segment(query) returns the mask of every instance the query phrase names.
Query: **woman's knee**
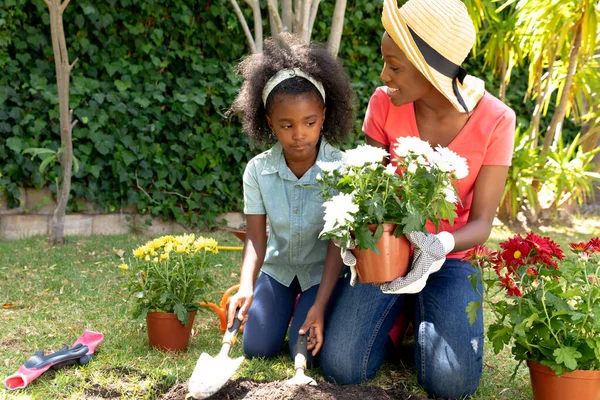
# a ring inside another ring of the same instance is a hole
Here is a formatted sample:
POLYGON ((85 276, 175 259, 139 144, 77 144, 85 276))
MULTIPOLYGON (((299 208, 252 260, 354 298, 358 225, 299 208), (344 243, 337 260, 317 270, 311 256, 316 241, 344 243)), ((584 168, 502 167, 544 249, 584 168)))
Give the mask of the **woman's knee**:
POLYGON ((479 385, 479 380, 480 376, 476 377, 466 375, 462 375, 458 373, 454 373, 450 376, 445 374, 440 376, 430 375, 423 379, 419 376, 419 383, 423 388, 431 397, 443 399, 461 399, 473 395, 476 391, 479 385))
POLYGON ((360 363, 355 360, 349 360, 348 357, 339 357, 339 352, 337 355, 331 352, 322 351, 320 359, 323 377, 328 381, 335 384, 341 385, 360 384, 367 380, 363 378, 363 376, 359 367, 360 363))

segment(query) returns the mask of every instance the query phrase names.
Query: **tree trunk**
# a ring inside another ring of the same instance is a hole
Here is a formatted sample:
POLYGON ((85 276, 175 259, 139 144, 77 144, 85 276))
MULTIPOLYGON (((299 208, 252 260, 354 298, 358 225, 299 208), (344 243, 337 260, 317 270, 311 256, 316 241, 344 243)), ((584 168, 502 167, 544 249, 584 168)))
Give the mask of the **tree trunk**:
MULTIPOLYGON (((543 104, 548 96, 548 91, 551 85, 552 79, 554 72, 554 65, 556 57, 556 51, 553 47, 549 52, 548 59, 549 59, 548 72, 548 76, 545 81, 543 89, 539 91, 537 96, 531 124, 530 140, 532 148, 537 147, 538 143, 539 129, 542 113, 543 104)), ((540 73, 538 88, 541 87, 542 81, 542 74, 540 73)))
POLYGON ((582 29, 582 20, 576 25, 576 29, 569 55, 569 63, 565 83, 559 103, 555 111, 550 124, 545 135, 543 145, 543 153, 547 152, 556 137, 558 132, 562 130, 562 126, 566 113, 570 95, 570 93, 576 69, 579 50, 581 45, 582 29))
POLYGON ((328 51, 336 57, 339 50, 343 29, 346 5, 347 1, 345 0, 336 0, 331 26, 330 33, 328 40, 328 51))
POLYGON ((246 20, 236 0, 230 0, 236 14, 241 25, 249 45, 250 49, 252 53, 256 53, 256 48, 253 37, 251 33, 246 20))
POLYGON ((293 16, 292 0, 282 0, 282 20, 283 30, 285 31, 292 32, 293 16))
POLYGON ((73 154, 72 141, 72 130, 77 122, 72 120, 72 112, 69 108, 69 95, 70 73, 76 61, 69 65, 68 54, 63 24, 63 12, 71 0, 66 0, 61 4, 60 0, 44 0, 49 9, 51 34, 57 80, 57 88, 59 104, 61 147, 57 155, 62 174, 60 186, 57 195, 57 205, 51 221, 49 241, 51 245, 64 243, 64 224, 67 204, 69 199, 72 171, 73 154))

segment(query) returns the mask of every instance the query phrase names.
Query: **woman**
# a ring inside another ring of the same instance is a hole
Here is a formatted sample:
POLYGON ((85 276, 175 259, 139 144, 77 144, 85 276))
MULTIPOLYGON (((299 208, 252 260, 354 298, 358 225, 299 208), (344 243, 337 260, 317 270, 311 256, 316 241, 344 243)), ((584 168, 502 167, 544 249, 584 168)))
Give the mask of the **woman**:
MULTIPOLYGON (((454 225, 444 224, 436 235, 434 226, 428 225, 429 234, 412 233, 407 235, 415 248, 411 273, 418 272, 410 281, 404 278, 379 286, 357 284, 352 287, 346 282, 342 287, 334 309, 325 329, 321 358, 323 374, 328 380, 341 384, 356 384, 374 378, 384 359, 387 336, 404 305, 414 306, 415 358, 419 382, 430 395, 446 398, 456 398, 473 394, 477 389, 481 375, 484 337, 483 318, 480 310, 476 324, 470 326, 465 309, 468 303, 480 299, 467 277, 473 272, 469 264, 461 260, 466 251, 487 240, 503 190, 512 156, 514 138, 515 116, 511 109, 484 90, 482 81, 467 74, 460 66, 475 43, 475 31, 464 4, 459 0, 410 0, 399 9, 395 0, 385 0, 382 20, 385 31, 381 44, 384 65, 380 77, 386 86, 377 89, 370 100, 363 127, 369 144, 387 149, 394 156, 393 142, 400 136, 417 136, 433 145, 447 147, 468 160, 469 176, 456 182, 460 200, 454 225), (421 276, 423 285, 413 284, 421 276), (406 295, 419 291, 416 296, 406 295)), ((313 315, 320 315, 330 295, 323 284, 312 310, 313 315)), ((324 272, 322 282, 334 281, 340 272, 332 269, 324 272)))

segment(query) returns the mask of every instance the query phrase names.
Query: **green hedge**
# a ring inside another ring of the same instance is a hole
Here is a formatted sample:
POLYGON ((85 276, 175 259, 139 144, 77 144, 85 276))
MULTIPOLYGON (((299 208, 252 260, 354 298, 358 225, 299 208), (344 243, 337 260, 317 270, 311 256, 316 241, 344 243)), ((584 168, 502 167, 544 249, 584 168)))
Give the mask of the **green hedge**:
MULTIPOLYGON (((113 211, 134 203, 140 212, 148 212, 155 216, 173 217, 192 226, 209 226, 218 213, 241 209, 241 176, 245 163, 259 150, 251 149, 236 120, 225 120, 223 113, 233 99, 240 82, 233 72, 234 65, 247 51, 247 44, 235 15, 225 1, 106 0, 97 2, 76 0, 69 5, 64 16, 70 59, 80 58, 72 73, 71 106, 79 123, 73 131, 74 153, 81 163, 80 170, 73 176, 72 197, 95 202, 101 210, 113 211)), ((10 206, 18 204, 18 186, 48 186, 53 190, 61 169, 56 165, 42 174, 38 171, 39 161, 20 154, 23 149, 31 147, 59 148, 59 119, 48 13, 44 1, 4 0, 0 11, 0 157, 3 161, 0 170, 10 206)), ((350 7, 340 56, 351 66, 360 102, 359 109, 364 110, 369 94, 378 81, 378 72, 369 65, 378 59, 379 10, 367 1, 360 7, 350 7)), ((326 40, 331 7, 324 4, 313 35, 316 40, 326 40)), ((71 200, 69 210, 76 210, 83 205, 71 200)))
MULTIPOLYGON (((114 211, 134 203, 139 212, 176 219, 193 227, 213 226, 216 214, 242 208, 241 174, 246 163, 259 149, 251 149, 236 120, 226 120, 223 115, 241 83, 233 73, 234 64, 248 51, 245 37, 227 0, 186 1, 176 0, 73 0, 65 11, 64 19, 70 58, 79 59, 72 73, 71 106, 79 123, 73 131, 74 153, 81 165, 72 182, 72 197, 95 202, 102 211, 114 211)), ((60 144, 58 108, 48 12, 42 0, 0 0, 0 161, 0 188, 4 187, 10 207, 18 204, 19 186, 49 187, 55 192, 55 182, 60 173, 58 164, 40 174, 38 160, 21 154, 23 149, 33 147, 58 148, 60 144)), ((343 145, 348 148, 363 140, 359 132, 366 105, 372 92, 380 83, 381 3, 368 0, 360 0, 348 5, 344 31, 339 55, 352 79, 359 101, 355 135, 343 145)), ((313 40, 326 41, 333 5, 323 1, 313 35, 313 40)), ((73 199, 69 204, 69 211, 80 209, 83 205, 73 199)))

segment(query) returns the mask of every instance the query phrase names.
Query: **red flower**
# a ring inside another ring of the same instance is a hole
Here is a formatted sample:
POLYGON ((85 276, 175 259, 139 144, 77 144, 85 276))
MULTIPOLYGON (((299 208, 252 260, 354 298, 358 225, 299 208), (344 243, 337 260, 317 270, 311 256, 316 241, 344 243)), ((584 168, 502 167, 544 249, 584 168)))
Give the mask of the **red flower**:
POLYGON ((598 237, 594 237, 588 242, 589 250, 592 253, 596 252, 600 252, 600 238, 598 237))
POLYGON ((490 249, 482 245, 476 245, 468 251, 462 259, 463 260, 468 261, 485 260, 489 258, 493 253, 490 249))
POLYGON ((527 275, 532 276, 538 276, 539 274, 535 266, 531 266, 527 268, 526 273, 527 275))
POLYGON ((511 273, 515 272, 517 267, 526 264, 525 258, 528 257, 531 250, 531 244, 518 234, 501 243, 500 246, 503 250, 499 255, 501 260, 503 260, 506 266, 511 273))
POLYGON ((589 249, 590 245, 590 243, 588 242, 580 242, 576 243, 570 243, 569 245, 574 252, 576 253, 585 252, 589 249))
POLYGON ((501 279, 501 281, 500 286, 506 289, 507 290, 508 296, 513 296, 522 297, 522 294, 520 290, 513 279, 508 275, 501 279))

